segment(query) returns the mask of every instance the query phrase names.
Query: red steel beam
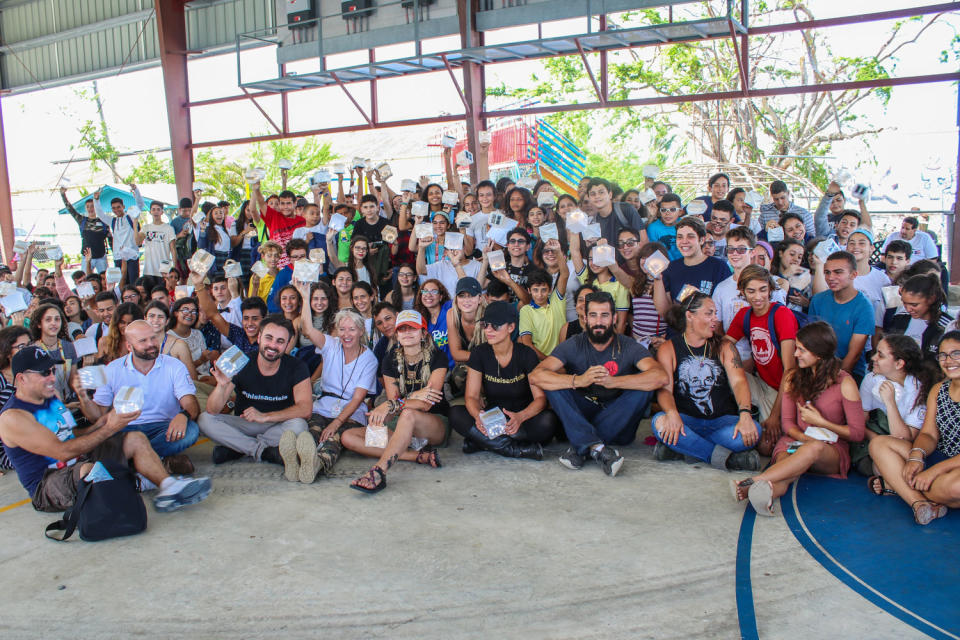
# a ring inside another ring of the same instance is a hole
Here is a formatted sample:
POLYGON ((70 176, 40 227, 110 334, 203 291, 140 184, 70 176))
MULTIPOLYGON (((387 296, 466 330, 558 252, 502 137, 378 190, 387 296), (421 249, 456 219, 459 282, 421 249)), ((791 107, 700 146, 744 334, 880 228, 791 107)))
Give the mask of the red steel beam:
POLYGON ((592 83, 601 106, 606 105, 607 103, 606 97, 596 79, 588 62, 586 55, 579 38, 575 38, 574 41, 581 57, 586 71, 592 83))
POLYGON ((741 57, 741 51, 737 41, 738 35, 736 31, 732 20, 728 20, 731 37, 731 41, 733 45, 740 79, 740 85, 743 96, 746 97, 749 95, 750 87, 744 64, 745 55, 741 57))
POLYGON ((450 115, 395 121, 380 122, 370 125, 349 125, 329 128, 299 131, 293 131, 287 134, 271 134, 230 139, 201 142, 195 142, 190 146, 194 149, 254 143, 289 138, 294 138, 310 136, 388 128, 464 121, 464 115, 450 115))
MULTIPOLYGON (((606 49, 600 52, 600 79, 602 102, 606 102, 609 97, 608 74, 608 58, 606 49)), ((599 17, 600 27, 601 31, 607 31, 607 17, 605 13, 599 17)))
POLYGON ((331 72, 331 76, 341 88, 348 98, 354 105, 367 122, 370 127, 374 127, 375 125, 374 121, 370 118, 349 91, 345 85, 336 74, 335 72, 331 72))
POLYGON ((846 16, 789 23, 748 28, 748 35, 762 35, 818 28, 840 26, 875 21, 889 20, 945 12, 960 11, 960 4, 954 2, 923 6, 850 16, 846 16))
MULTIPOLYGON (((605 105, 598 102, 509 109, 485 112, 484 117, 499 117, 519 115, 528 115, 594 109, 604 107, 626 107, 737 99, 742 97, 742 91, 727 91, 700 94, 673 96, 664 96, 614 101, 608 101, 605 105)), ((960 73, 944 73, 907 77, 820 84, 750 90, 750 97, 761 97, 874 88, 941 82, 960 82, 960 73)))
POLYGON ((467 100, 461 87, 445 54, 441 56, 453 84, 464 106, 466 114, 469 117, 471 113, 471 107, 467 100))
POLYGON ((12 209, 12 197, 9 179, 5 140, 3 131, 2 112, 0 112, 0 238, 2 238, 2 252, 4 264, 10 265, 13 258, 14 228, 12 209))
MULTIPOLYGON (((370 93, 371 115, 371 120, 375 123, 379 120, 378 99, 377 80, 373 78, 370 82, 370 93)), ((372 64, 376 62, 375 50, 371 48, 369 51, 369 62, 372 64)))
POLYGON ((253 104, 257 109, 270 124, 274 129, 278 133, 283 133, 284 130, 275 123, 275 122, 270 116, 259 104, 254 98, 250 96, 246 89, 241 88, 253 104))
POLYGON ((186 104, 187 108, 192 108, 209 106, 245 100, 249 98, 259 98, 275 96, 276 92, 262 91, 257 92, 249 92, 245 94, 241 93, 242 94, 221 97, 190 102, 186 104))
POLYGON ((185 16, 185 0, 155 0, 155 11, 158 34, 159 54, 163 78, 171 145, 171 152, 177 188, 181 196, 191 194, 194 175, 194 161, 191 149, 192 139, 189 102, 185 16))

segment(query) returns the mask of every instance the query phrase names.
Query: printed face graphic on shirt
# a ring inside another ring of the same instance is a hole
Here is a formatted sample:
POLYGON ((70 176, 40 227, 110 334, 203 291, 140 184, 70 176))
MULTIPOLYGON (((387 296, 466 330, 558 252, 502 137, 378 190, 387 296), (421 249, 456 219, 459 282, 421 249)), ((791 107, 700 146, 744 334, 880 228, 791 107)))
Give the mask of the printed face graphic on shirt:
POLYGON ((711 392, 721 374, 720 367, 715 361, 702 357, 692 357, 683 361, 678 368, 678 376, 680 381, 681 393, 688 396, 701 411, 704 416, 711 416, 714 410, 712 403, 711 392))

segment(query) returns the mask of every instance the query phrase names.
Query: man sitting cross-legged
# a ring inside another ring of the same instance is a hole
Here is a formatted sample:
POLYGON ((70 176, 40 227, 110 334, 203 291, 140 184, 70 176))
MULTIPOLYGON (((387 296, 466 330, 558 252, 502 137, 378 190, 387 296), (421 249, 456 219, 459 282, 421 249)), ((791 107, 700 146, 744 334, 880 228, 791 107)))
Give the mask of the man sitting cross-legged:
POLYGON ((64 511, 75 503, 79 483, 99 460, 132 461, 132 468, 160 489, 153 502, 157 511, 170 511, 201 501, 209 494, 211 486, 209 478, 175 478, 168 475, 146 436, 140 431, 121 432, 125 427, 140 416, 140 412, 119 414, 111 410, 81 436, 74 435, 75 420, 56 395, 54 365, 60 363, 38 347, 27 346, 14 356, 12 363, 16 391, 0 412, 0 438, 23 486, 31 497, 34 508, 40 511, 64 511))

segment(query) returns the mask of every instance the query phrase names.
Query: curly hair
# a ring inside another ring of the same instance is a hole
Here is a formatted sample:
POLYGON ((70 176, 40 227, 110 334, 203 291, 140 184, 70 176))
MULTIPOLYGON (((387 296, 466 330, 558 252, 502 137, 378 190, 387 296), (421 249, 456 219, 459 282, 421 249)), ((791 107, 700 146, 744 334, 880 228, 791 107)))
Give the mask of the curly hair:
POLYGON ((422 283, 420 289, 418 290, 414 305, 414 309, 420 313, 425 318, 429 319, 431 314, 422 301, 422 293, 429 283, 434 283, 439 291, 439 300, 438 305, 441 309, 444 304, 451 300, 450 295, 443 283, 436 279, 429 279, 422 283))
POLYGON ((67 318, 61 307, 55 304, 40 304, 34 311, 30 318, 30 331, 31 339, 35 341, 40 340, 42 332, 42 326, 41 321, 46 312, 52 309, 57 311, 61 318, 61 326, 57 336, 60 340, 66 340, 70 338, 67 332, 67 318))
POLYGON ((838 381, 841 368, 841 360, 836 357, 837 338, 830 324, 818 320, 800 328, 797 333, 797 342, 819 360, 810 367, 798 367, 787 372, 785 381, 790 394, 795 398, 803 402, 813 402, 823 392, 838 381))

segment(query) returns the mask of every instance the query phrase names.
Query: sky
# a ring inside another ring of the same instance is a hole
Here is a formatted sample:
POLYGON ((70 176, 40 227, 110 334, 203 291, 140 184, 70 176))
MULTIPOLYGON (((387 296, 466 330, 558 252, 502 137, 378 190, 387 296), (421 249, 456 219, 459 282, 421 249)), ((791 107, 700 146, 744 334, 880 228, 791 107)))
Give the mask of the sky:
MULTIPOLYGON (((957 166, 957 88, 948 83, 895 87, 885 108, 875 101, 865 109, 870 121, 886 130, 866 147, 860 143, 836 144, 831 165, 851 167, 863 181, 881 182, 879 175, 891 170, 885 184, 897 183, 908 192, 920 191, 923 167, 940 167, 934 171, 950 177, 957 166), (863 166, 867 160, 875 159, 877 168, 863 166)), ((26 217, 41 217, 45 232, 71 233, 71 221, 53 219, 59 200, 52 191, 64 166, 53 162, 85 155, 87 151, 71 149, 79 140, 77 126, 96 117, 93 104, 78 99, 73 91, 86 83, 3 97, 2 106, 11 187, 24 206, 15 206, 15 226, 24 227, 26 217)), ((114 145, 124 151, 169 147, 169 135, 159 67, 102 79, 99 86, 114 145)), ((463 106, 446 72, 378 82, 380 119, 385 120, 462 112, 463 106)), ((192 110, 192 125, 195 141, 235 138, 269 131, 271 127, 248 100, 192 110)), ((364 122, 361 116, 338 87, 290 94, 291 128, 308 129, 364 122)), ((954 14, 925 33, 916 44, 904 50, 893 75, 909 75, 955 71, 958 63, 938 63, 939 50, 960 27, 960 19, 954 14)), ((191 60, 189 70, 192 101, 238 93, 235 54, 191 60)), ((885 36, 889 22, 827 29, 834 56, 863 55, 885 36)), ((904 1, 812 0, 809 4, 818 18, 903 7, 904 1)), ((442 127, 419 127, 412 135, 423 135, 422 154, 408 141, 407 158, 377 157, 394 163, 395 180, 402 178, 396 167, 409 171, 420 163, 436 163, 428 146, 442 127)), ((491 65, 487 71, 488 87, 503 82, 512 87, 528 82, 537 65, 525 62, 491 65)), ((272 50, 264 49, 242 53, 244 81, 266 76, 276 68, 272 50)), ((362 148, 384 134, 372 133, 331 136, 334 150, 347 157, 371 155, 362 148)), ((584 21, 561 21, 543 24, 544 37, 584 31, 584 21)), ((488 34, 488 43, 515 41, 535 36, 531 28, 521 27, 488 34)), ((333 67, 367 61, 365 51, 331 57, 328 64, 333 67)), ((411 45, 397 45, 376 50, 380 61, 410 54, 411 45)), ((424 52, 457 49, 456 38, 440 38, 424 43, 424 52)), ((260 104, 279 122, 279 97, 263 99, 260 104)), ((369 100, 365 83, 350 88, 359 102, 369 111, 369 100)), ((65 175, 81 183, 88 171, 71 165, 65 175)), ((238 147, 225 150, 232 155, 244 151, 238 147)), ((598 136, 597 149, 604 149, 604 141, 598 136)))

